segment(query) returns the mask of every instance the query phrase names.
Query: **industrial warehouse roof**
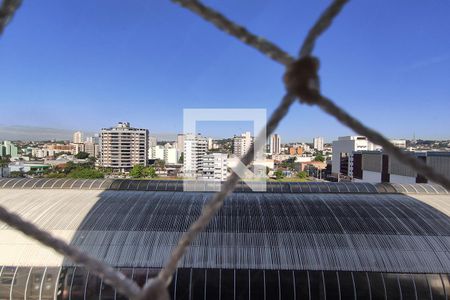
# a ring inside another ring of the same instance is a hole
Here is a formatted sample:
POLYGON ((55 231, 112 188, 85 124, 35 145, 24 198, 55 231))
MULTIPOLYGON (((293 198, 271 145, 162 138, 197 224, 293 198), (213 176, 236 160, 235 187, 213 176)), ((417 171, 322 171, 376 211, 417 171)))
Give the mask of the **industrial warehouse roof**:
MULTIPOLYGON (((178 180, 128 180, 106 179, 49 179, 45 178, 41 179, 25 178, 20 179, 0 178, 0 188, 25 189, 57 189, 120 190, 159 191, 183 191, 183 185, 184 181, 178 180)), ((378 183, 380 184, 343 182, 338 183, 324 182, 266 182, 267 192, 280 193, 388 193, 443 194, 449 194, 450 192, 438 185, 434 184, 410 184, 378 183)), ((192 181, 192 187, 199 191, 207 191, 220 186, 220 182, 208 181, 192 181)), ((239 182, 234 192, 251 192, 251 189, 243 182, 239 182)), ((258 185, 258 182, 253 182, 254 185, 258 185)))
MULTIPOLYGON (((434 185, 378 185, 353 183, 283 184, 270 184, 268 193, 243 192, 244 188, 227 199, 223 208, 207 228, 195 241, 182 262, 180 267, 211 268, 376 271, 383 272, 450 273, 450 196, 446 190, 434 185)), ((202 205, 212 196, 207 192, 178 192, 179 181, 72 180, 0 179, 0 204, 42 228, 114 266, 123 267, 161 267, 182 234, 200 213, 202 205)), ((72 264, 60 256, 5 225, 0 223, 0 265, 21 266, 55 266, 72 264)))

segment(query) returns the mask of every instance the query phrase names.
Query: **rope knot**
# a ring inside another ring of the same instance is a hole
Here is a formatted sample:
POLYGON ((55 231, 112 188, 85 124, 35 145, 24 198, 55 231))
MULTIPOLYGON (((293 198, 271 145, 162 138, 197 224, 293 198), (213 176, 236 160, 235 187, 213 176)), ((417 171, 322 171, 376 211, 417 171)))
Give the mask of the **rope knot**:
POLYGON ((320 82, 318 74, 317 75, 320 63, 317 58, 310 56, 305 57, 297 60, 287 66, 286 72, 283 78, 287 91, 299 97, 299 98, 302 103, 315 104, 320 97, 320 82))

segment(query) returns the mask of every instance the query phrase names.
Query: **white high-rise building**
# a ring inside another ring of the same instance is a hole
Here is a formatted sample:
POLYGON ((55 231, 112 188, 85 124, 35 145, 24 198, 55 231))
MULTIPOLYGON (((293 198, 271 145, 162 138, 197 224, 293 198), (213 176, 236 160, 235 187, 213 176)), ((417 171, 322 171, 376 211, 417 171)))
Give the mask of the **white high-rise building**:
POLYGON ((157 138, 153 136, 149 136, 148 141, 149 139, 149 148, 157 145, 157 138))
POLYGON ((269 143, 269 153, 272 154, 280 154, 281 152, 281 138, 278 134, 274 134, 270 136, 269 143))
POLYGON ((365 151, 381 150, 381 147, 378 146, 369 141, 366 136, 346 136, 342 137, 339 137, 337 141, 333 141, 332 152, 332 174, 341 174, 353 177, 353 152, 358 151, 365 151))
POLYGON ((149 148, 149 159, 155 159, 164 160, 164 150, 165 150, 164 146, 158 145, 156 145, 149 148))
POLYGON ((253 137, 252 137, 250 132, 248 131, 244 133, 243 133, 239 136, 235 136, 233 139, 233 154, 234 154, 238 157, 242 157, 250 148, 253 143, 253 137))
POLYGON ((122 171, 127 171, 137 164, 145 166, 147 165, 148 153, 148 130, 146 129, 132 128, 128 122, 119 122, 116 127, 102 129, 100 135, 100 166, 118 169, 122 171))
POLYGON ((202 163, 202 174, 201 179, 222 181, 225 181, 227 177, 228 159, 228 155, 224 153, 211 153, 203 156, 202 163))
POLYGON ((208 143, 206 138, 200 135, 190 134, 185 134, 184 137, 184 163, 183 161, 184 176, 189 177, 197 177, 202 176, 202 161, 207 152, 208 143))
POLYGON ((177 164, 178 162, 179 155, 178 154, 178 150, 175 148, 165 148, 164 155, 164 160, 166 164, 177 164))
POLYGON ((213 148, 213 139, 212 138, 208 138, 208 150, 214 149, 213 148))
POLYGON ((179 152, 180 153, 184 152, 184 141, 185 137, 184 134, 178 134, 177 137, 177 149, 179 152))
POLYGON ((157 159, 162 160, 167 164, 177 164, 178 162, 179 155, 177 154, 179 153, 177 149, 173 147, 164 146, 158 145, 154 146, 149 149, 149 159, 157 159))
POLYGON ((80 144, 84 142, 84 136, 83 132, 79 131, 78 131, 73 134, 73 143, 78 144, 80 144))
POLYGON ((324 147, 324 141, 323 137, 317 137, 313 138, 313 145, 314 149, 318 150, 319 151, 323 151, 324 147))

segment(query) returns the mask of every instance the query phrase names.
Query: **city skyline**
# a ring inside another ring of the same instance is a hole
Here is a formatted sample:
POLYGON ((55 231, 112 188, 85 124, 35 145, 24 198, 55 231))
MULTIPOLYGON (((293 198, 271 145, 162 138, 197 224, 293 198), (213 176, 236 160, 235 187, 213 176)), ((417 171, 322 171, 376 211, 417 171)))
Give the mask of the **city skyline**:
MULTIPOLYGON (((2 108, 9 113, 2 116, 2 123, 9 126, 18 124, 37 127, 77 129, 85 131, 98 131, 102 126, 126 119, 140 127, 151 128, 155 132, 163 132, 170 128, 176 133, 182 131, 182 109, 187 108, 229 107, 234 108, 266 108, 270 114, 282 97, 284 89, 281 79, 284 69, 189 13, 166 2, 143 3, 124 6, 118 1, 111 1, 100 10, 95 2, 80 6, 76 3, 45 1, 25 3, 6 31, 0 49, 2 108), (122 20, 120 26, 115 23, 118 18, 122 20), (42 18, 43 13, 54 17, 42 18)), ((433 3, 385 2, 352 2, 335 23, 330 33, 319 40, 315 54, 324 62, 320 71, 323 92, 366 123, 391 138, 412 138, 412 134, 425 139, 449 139, 450 121, 447 116, 450 107, 447 71, 450 67, 450 42, 445 38, 448 21, 445 13, 450 7, 448 2, 433 3), (389 23, 389 29, 379 24, 389 23)), ((269 38, 294 54, 309 25, 320 13, 326 3, 288 1, 282 6, 274 2, 234 1, 208 3, 253 31, 269 38), (305 29, 294 33, 287 28, 305 29)), ((295 105, 277 131, 286 141, 323 136, 327 139, 353 133, 316 108, 295 105)))
MULTIPOLYGON (((63 140, 68 141, 72 140, 74 132, 81 131, 87 137, 92 137, 100 132, 102 130, 94 131, 90 130, 86 131, 79 128, 70 129, 52 128, 25 126, 4 126, 0 125, 0 140, 9 140, 14 141, 18 140, 27 141, 38 141, 63 140)), ((149 129, 149 137, 156 137, 158 141, 177 141, 177 135, 183 132, 153 132, 151 129, 144 126, 136 126, 139 127, 149 129)), ((216 140, 223 139, 232 139, 234 135, 237 135, 245 131, 249 131, 253 133, 251 129, 228 129, 228 132, 222 136, 207 134, 203 131, 198 131, 197 133, 216 140)), ((314 138, 319 137, 318 135, 310 134, 306 137, 302 137, 291 139, 286 138, 277 132, 278 134, 283 137, 283 143, 287 144, 300 142, 313 143, 314 138)), ((420 140, 450 140, 450 138, 445 138, 435 139, 418 136, 413 133, 412 136, 407 137, 397 136, 392 137, 388 136, 389 139, 420 140)), ((357 134, 351 132, 348 134, 339 134, 335 136, 319 136, 324 138, 324 142, 329 144, 334 140, 341 136, 353 136, 357 134)))

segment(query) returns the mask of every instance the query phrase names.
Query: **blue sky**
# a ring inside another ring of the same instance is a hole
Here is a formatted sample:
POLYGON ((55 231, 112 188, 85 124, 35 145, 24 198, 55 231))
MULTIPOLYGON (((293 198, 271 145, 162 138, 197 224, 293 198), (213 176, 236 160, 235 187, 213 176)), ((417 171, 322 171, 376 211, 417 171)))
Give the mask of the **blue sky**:
MULTIPOLYGON (((284 68, 215 28, 193 14, 168 1, 108 1, 73 1, 41 0, 25 2, 0 39, 0 125, 20 125, 93 131, 113 125, 118 121, 128 121, 137 127, 146 127, 153 133, 182 132, 182 108, 266 108, 270 113, 280 101, 284 88, 281 80, 284 68)), ((450 38, 449 1, 379 1, 350 1, 331 29, 318 41, 315 53, 321 60, 322 92, 374 128, 393 138, 411 138, 414 132, 418 138, 450 139, 450 38)), ((309 28, 329 1, 300 1, 228 0, 205 2, 252 31, 273 41, 294 55, 309 28)), ((353 133, 316 108, 297 104, 277 131, 285 141, 307 141, 316 136, 325 136, 326 140, 353 133)), ((247 126, 203 126, 203 132, 215 136, 238 133, 247 126)))

